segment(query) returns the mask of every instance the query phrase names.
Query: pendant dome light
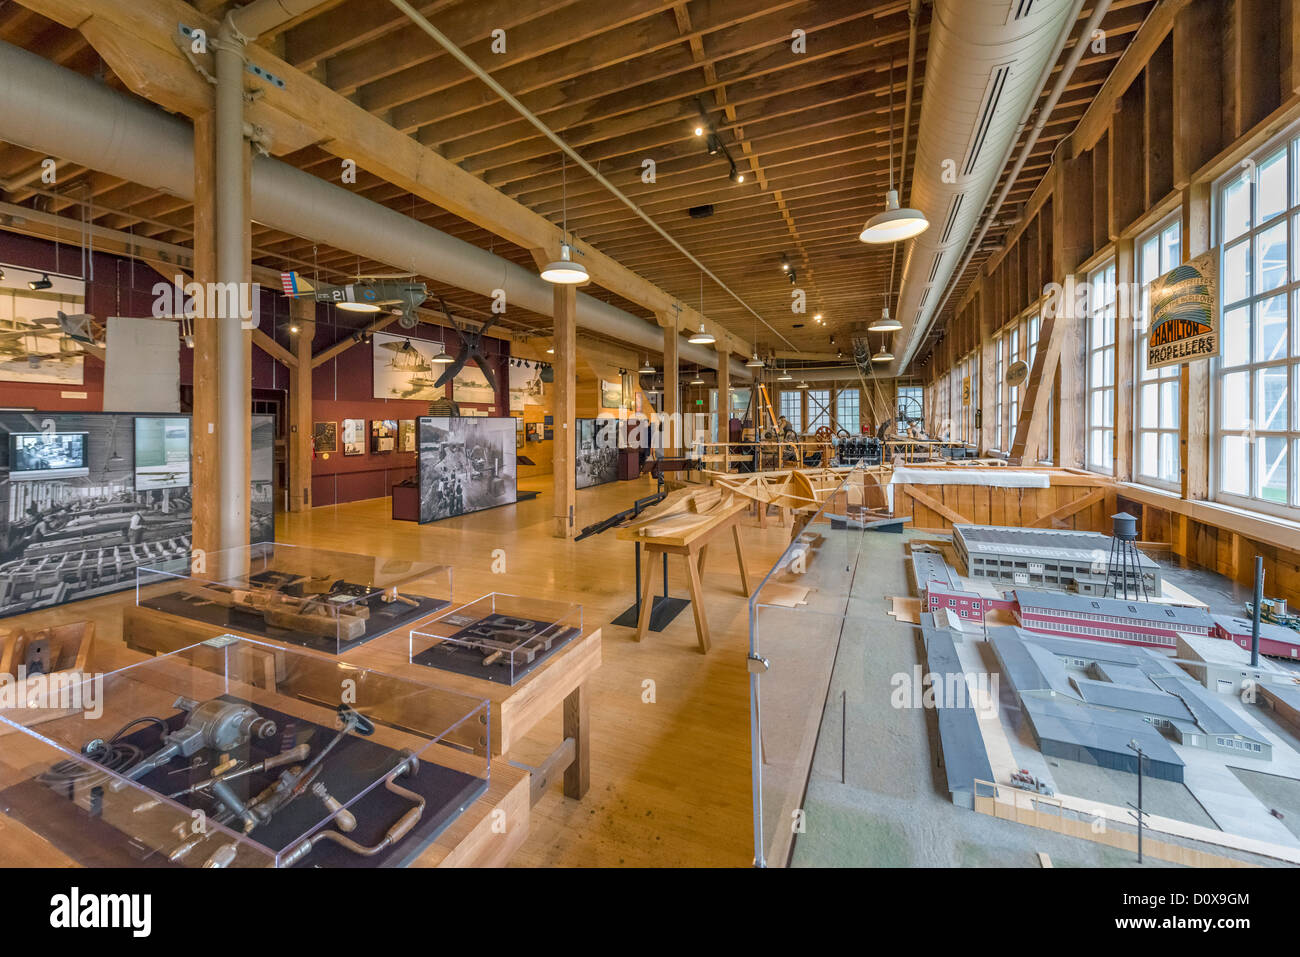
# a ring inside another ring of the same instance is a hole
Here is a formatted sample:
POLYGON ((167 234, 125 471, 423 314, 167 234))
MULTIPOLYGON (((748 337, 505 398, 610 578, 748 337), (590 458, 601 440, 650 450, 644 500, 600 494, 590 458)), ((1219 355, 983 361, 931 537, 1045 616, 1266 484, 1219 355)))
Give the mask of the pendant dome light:
POLYGON ((891 57, 890 74, 889 189, 886 196, 885 209, 870 218, 859 235, 860 241, 871 244, 883 244, 899 242, 916 236, 928 229, 929 221, 921 211, 900 206, 899 193, 894 187, 893 171, 893 148, 894 126, 893 91, 894 63, 891 57))
POLYGON ((571 247, 567 240, 567 156, 562 153, 562 200, 563 222, 562 232, 565 238, 560 247, 560 259, 549 263, 541 272, 541 278, 553 284, 574 285, 583 284, 589 281, 589 276, 585 267, 571 259, 571 247))
POLYGON ((880 350, 871 357, 873 363, 881 363, 893 361, 895 357, 893 353, 887 349, 883 341, 880 350))
POLYGON ((689 385, 694 386, 703 386, 705 383, 697 367, 694 377, 690 382, 689 385))
POLYGON ((882 311, 882 315, 880 319, 871 323, 867 330, 870 332, 886 333, 901 330, 902 325, 898 320, 891 317, 889 307, 885 306, 882 311))
POLYGON ((801 389, 808 389, 809 387, 807 382, 802 380, 797 384, 796 388, 801 389))
POLYGON ((689 343, 699 345, 708 345, 713 344, 717 341, 714 336, 706 330, 703 320, 704 312, 703 285, 703 271, 701 268, 700 275, 700 309, 701 321, 699 330, 692 333, 688 340, 689 343))
POLYGON ((782 368, 780 373, 777 377, 777 381, 785 382, 788 381, 792 381, 793 377, 786 368, 782 368))
POLYGON ((445 340, 440 345, 439 353, 430 360, 432 364, 442 365, 446 365, 454 363, 454 358, 445 352, 445 340))
POLYGON ((638 371, 640 374, 651 375, 657 371, 648 358, 647 358, 638 371))
POLYGON ((764 368, 764 361, 757 356, 757 352, 755 351, 750 359, 746 363, 746 368, 759 369, 764 368))

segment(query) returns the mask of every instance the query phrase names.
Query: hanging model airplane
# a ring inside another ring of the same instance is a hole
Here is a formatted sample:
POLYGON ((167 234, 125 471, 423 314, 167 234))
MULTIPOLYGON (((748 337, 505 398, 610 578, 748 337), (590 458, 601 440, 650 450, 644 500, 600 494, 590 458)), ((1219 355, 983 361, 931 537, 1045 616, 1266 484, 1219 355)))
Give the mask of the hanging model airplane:
POLYGON ((413 328, 418 324, 417 307, 429 297, 425 283, 410 282, 410 275, 361 277, 355 282, 344 285, 336 285, 307 279, 296 272, 281 273, 282 287, 285 295, 291 298, 312 298, 318 302, 332 302, 342 309, 361 312, 387 312, 400 317, 399 324, 404 328, 413 328))
POLYGON ((56 316, 25 320, 29 326, 0 330, 0 355, 10 358, 26 358, 34 368, 46 360, 64 361, 87 353, 103 361, 106 354, 102 328, 91 314, 66 314, 59 310, 56 316), (44 352, 35 347, 40 338, 56 340, 59 348, 57 353, 44 352), (32 336, 32 347, 28 347, 23 340, 32 336))

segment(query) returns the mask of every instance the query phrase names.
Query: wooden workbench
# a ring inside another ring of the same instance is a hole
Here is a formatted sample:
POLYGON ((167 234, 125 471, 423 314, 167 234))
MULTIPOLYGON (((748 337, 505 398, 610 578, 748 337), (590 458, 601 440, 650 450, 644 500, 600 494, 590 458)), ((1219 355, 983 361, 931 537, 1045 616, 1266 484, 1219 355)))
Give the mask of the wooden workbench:
MULTIPOLYGON (((702 582, 708 546, 716 536, 729 530, 732 534, 744 597, 750 597, 751 591, 739 528, 740 518, 749 511, 750 500, 734 496, 707 513, 699 515, 699 520, 685 528, 649 534, 643 533, 646 526, 661 522, 661 518, 653 517, 618 528, 618 539, 640 543, 649 554, 681 555, 685 562, 689 590, 700 653, 707 653, 711 644, 707 617, 703 602, 702 582)), ((643 576, 636 640, 643 640, 648 630, 653 601, 654 575, 643 576)))

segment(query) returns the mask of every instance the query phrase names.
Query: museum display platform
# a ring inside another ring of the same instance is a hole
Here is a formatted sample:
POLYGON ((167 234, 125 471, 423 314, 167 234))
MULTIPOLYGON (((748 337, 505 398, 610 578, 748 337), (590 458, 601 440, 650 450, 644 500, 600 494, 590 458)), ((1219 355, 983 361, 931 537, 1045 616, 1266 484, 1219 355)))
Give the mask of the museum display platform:
POLYGON ((413 663, 512 686, 582 633, 582 609, 580 605, 496 593, 492 593, 423 624, 410 632, 410 659, 413 663))
POLYGON ((87 672, 60 682, 58 704, 0 710, 0 812, 45 840, 60 857, 84 866, 151 867, 385 867, 411 864, 467 808, 488 791, 492 773, 489 707, 484 699, 332 661, 321 656, 232 636, 218 636, 172 653, 140 661, 119 647, 112 655, 131 662, 106 674, 87 672))
POLYGON ((269 639, 336 654, 429 617, 452 603, 452 572, 447 565, 370 556, 273 543, 260 544, 208 553, 197 566, 187 555, 140 568, 137 573, 136 605, 251 637, 269 639))

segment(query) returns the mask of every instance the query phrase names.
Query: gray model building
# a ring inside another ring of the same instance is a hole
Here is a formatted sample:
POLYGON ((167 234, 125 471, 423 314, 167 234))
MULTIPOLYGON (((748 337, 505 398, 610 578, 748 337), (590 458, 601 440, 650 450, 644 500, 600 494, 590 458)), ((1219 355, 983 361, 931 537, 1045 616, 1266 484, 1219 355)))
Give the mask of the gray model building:
MULTIPOLYGON (((1109 590, 1111 594, 1123 591, 1117 569, 1111 571, 1110 560, 1113 537, 1095 532, 974 525, 954 525, 953 542, 969 577, 983 578, 1015 585, 1075 591, 1085 595, 1104 595, 1107 591, 1108 574, 1115 577, 1109 590)), ((1160 568, 1150 557, 1138 552, 1142 582, 1138 577, 1137 570, 1130 568, 1127 574, 1129 591, 1141 594, 1144 581, 1146 594, 1158 596, 1161 592, 1160 568)))
POLYGON ((1136 773, 1136 759, 1128 744, 1137 739, 1150 763, 1143 768, 1154 776, 1181 783, 1184 765, 1169 742, 1271 761, 1271 742, 1225 700, 1202 686, 1166 656, 1150 649, 1077 639, 1045 638, 1009 626, 989 629, 989 641, 1009 691, 1011 706, 1018 704, 1021 719, 1027 722, 1042 754, 1136 773))

